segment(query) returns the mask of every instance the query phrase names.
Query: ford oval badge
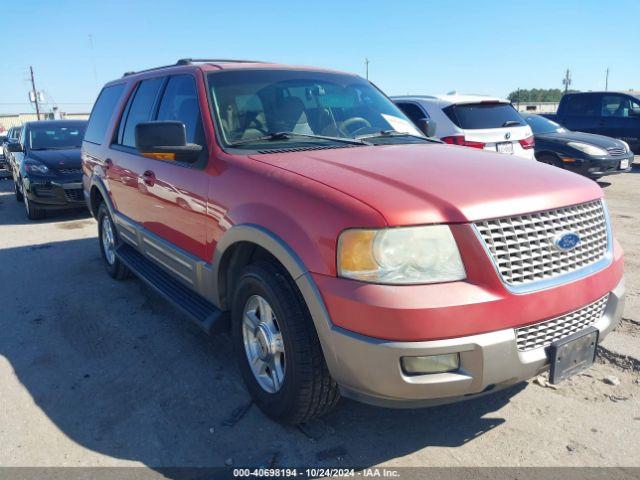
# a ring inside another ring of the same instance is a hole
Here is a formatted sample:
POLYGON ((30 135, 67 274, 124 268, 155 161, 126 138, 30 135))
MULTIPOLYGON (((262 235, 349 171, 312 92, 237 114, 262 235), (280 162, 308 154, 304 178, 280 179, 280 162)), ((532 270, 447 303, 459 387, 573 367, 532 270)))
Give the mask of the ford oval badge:
POLYGON ((581 240, 580 236, 573 232, 566 232, 557 235, 554 237, 553 242, 556 248, 561 251, 567 252, 573 249, 578 246, 581 240))

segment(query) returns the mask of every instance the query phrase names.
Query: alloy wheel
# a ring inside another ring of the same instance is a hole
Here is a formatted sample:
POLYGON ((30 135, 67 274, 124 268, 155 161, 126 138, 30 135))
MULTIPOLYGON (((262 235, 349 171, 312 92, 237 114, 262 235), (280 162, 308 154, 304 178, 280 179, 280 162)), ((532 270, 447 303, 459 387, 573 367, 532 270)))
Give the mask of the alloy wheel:
POLYGON ((242 333, 245 352, 252 372, 261 388, 270 393, 276 393, 281 389, 285 378, 285 349, 282 334, 274 312, 270 304, 261 295, 253 295, 247 301, 244 308, 242 320, 242 333))

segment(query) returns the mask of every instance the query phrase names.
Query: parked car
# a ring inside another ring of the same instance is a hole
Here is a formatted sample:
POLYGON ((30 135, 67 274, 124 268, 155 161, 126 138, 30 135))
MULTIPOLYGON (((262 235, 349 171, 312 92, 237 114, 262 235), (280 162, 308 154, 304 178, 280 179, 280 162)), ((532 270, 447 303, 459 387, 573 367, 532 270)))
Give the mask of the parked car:
POLYGON ((576 172, 596 180, 602 176, 631 171, 634 155, 626 142, 605 136, 571 131, 548 119, 539 115, 526 113, 521 115, 531 127, 535 137, 535 156, 538 161, 576 172))
POLYGON ((8 146, 10 143, 17 142, 19 135, 21 127, 19 126, 13 126, 15 127, 10 127, 6 134, 5 138, 2 142, 2 155, 4 159, 4 168, 11 173, 12 169, 12 153, 8 151, 8 146))
POLYGON ((435 122, 436 137, 447 143, 510 154, 529 159, 534 159, 534 138, 530 128, 511 104, 505 99, 474 95, 447 94, 439 96, 405 96, 391 97, 397 106, 418 126, 427 117, 435 122))
POLYGON ((640 155, 640 93, 606 91, 602 92, 568 93, 564 95, 561 100, 556 114, 544 114, 543 116, 560 124, 570 130, 603 135, 625 141, 636 155, 640 155))
POLYGON ((98 223, 99 247, 107 273, 119 280, 132 272, 181 309, 208 333, 229 329, 240 371, 254 401, 267 414, 283 422, 300 423, 330 410, 341 395, 377 405, 413 407, 473 398, 515 384, 551 368, 551 382, 557 382, 592 364, 596 345, 620 322, 624 293, 622 249, 613 237, 601 187, 588 179, 537 162, 515 161, 505 155, 449 145, 423 137, 397 107, 366 80, 351 74, 257 62, 222 60, 181 60, 175 65, 128 74, 105 85, 93 108, 82 147, 85 198, 98 223))
POLYGON ((6 158, 4 155, 4 150, 1 146, 6 142, 7 142, 8 138, 7 134, 3 132, 4 133, 0 133, 0 170, 2 170, 6 169, 6 158))
POLYGON ((48 210, 57 209, 79 208, 85 206, 82 185, 82 177, 80 149, 87 122, 71 120, 25 122, 18 142, 8 144, 8 149, 13 155, 13 167, 12 171, 16 198, 19 202, 24 202, 27 215, 29 219, 43 218, 48 210))

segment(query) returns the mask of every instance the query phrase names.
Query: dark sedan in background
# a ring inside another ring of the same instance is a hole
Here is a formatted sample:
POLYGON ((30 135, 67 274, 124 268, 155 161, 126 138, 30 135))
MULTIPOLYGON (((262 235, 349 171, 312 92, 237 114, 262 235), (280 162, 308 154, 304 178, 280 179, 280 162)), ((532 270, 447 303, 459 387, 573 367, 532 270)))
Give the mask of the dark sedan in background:
POLYGON ((13 172, 16 200, 24 202, 28 219, 38 219, 44 217, 49 209, 83 208, 85 206, 83 194, 80 149, 86 128, 87 121, 54 120, 50 121, 27 122, 24 126, 20 141, 8 145, 8 149, 13 153, 13 172))
POLYGON ((635 156, 626 142, 601 135, 570 131, 553 121, 539 115, 522 113, 522 116, 531 127, 535 138, 535 156, 538 161, 560 167, 594 179, 607 175, 615 174, 630 171, 635 156))

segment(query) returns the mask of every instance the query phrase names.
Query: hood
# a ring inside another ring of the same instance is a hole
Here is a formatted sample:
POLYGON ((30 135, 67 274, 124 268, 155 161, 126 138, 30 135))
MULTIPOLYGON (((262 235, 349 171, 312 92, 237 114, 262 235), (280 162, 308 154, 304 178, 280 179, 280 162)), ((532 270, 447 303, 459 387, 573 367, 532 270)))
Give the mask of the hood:
POLYGON ((298 152, 254 154, 253 159, 293 172, 332 187, 369 205, 383 215, 389 225, 406 225, 466 222, 532 212, 580 203, 602 197, 602 190, 596 183, 573 173, 534 161, 465 147, 442 144, 411 144, 345 148, 298 152))
POLYGON ((28 158, 42 163, 53 169, 68 168, 81 168, 81 163, 80 148, 75 149, 55 150, 29 150, 28 158))
POLYGON ((591 144, 605 149, 612 148, 620 148, 624 146, 619 140, 601 135, 580 132, 568 131, 561 133, 556 133, 540 134, 535 136, 536 140, 539 138, 544 140, 562 143, 571 142, 569 141, 581 142, 591 144))

